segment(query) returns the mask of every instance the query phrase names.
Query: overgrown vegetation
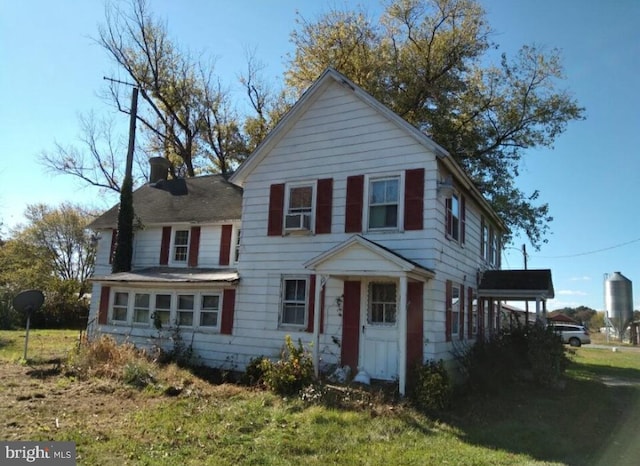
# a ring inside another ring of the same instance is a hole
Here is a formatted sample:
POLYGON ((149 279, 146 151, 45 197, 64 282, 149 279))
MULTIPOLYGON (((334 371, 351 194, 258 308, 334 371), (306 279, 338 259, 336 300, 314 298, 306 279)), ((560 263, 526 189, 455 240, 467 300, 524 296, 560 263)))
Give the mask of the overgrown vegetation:
MULTIPOLYGON (((563 391, 549 390, 534 384, 522 384, 515 390, 503 390, 499 396, 470 396, 456 400, 450 411, 438 413, 438 420, 384 394, 376 386, 366 390, 356 387, 306 386, 298 397, 281 398, 269 392, 227 384, 213 385, 174 365, 152 364, 155 381, 142 389, 124 383, 124 369, 117 378, 74 377, 50 370, 49 357, 31 366, 9 363, 21 348, 23 332, 0 332, 0 361, 3 376, 0 405, 4 407, 0 438, 76 442, 79 464, 240 464, 413 464, 570 465, 636 465, 640 447, 637 441, 640 420, 636 415, 640 400, 640 358, 630 348, 615 352, 581 347, 566 371, 567 385, 563 391)), ((77 332, 33 331, 32 338, 39 357, 66 354, 77 340, 77 332), (56 341, 58 349, 48 345, 56 341)), ((125 346, 116 349, 102 342, 96 346, 96 354, 110 353, 125 365, 141 355, 125 346)))
POLYGON ((560 384, 568 362, 566 351, 559 336, 551 329, 541 324, 526 327, 519 327, 499 332, 485 340, 481 339, 469 348, 464 348, 456 355, 467 378, 467 384, 471 392, 496 393, 509 388, 517 381, 532 381, 544 387, 556 387, 560 384))
POLYGON ((314 372, 312 356, 310 352, 304 348, 300 340, 296 346, 288 334, 285 338, 285 344, 280 359, 274 362, 267 358, 263 358, 258 362, 254 360, 249 369, 250 373, 247 377, 255 379, 258 375, 258 380, 261 378, 265 385, 274 392, 281 395, 293 395, 298 393, 305 387, 311 384, 314 378, 314 372), (255 366, 259 363, 259 369, 255 366))
POLYGON ((442 360, 436 361, 431 360, 417 367, 413 376, 414 382, 411 392, 411 397, 415 405, 420 409, 427 411, 437 411, 446 409, 450 407, 453 392, 451 382, 442 360))

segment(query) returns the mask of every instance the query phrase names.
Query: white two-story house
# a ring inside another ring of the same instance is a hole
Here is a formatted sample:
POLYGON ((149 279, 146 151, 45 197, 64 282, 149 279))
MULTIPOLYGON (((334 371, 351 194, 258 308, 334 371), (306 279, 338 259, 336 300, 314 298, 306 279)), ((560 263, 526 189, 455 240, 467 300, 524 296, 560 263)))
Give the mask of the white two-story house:
MULTIPOLYGON (((162 202, 162 218, 154 208, 142 221, 145 228, 137 232, 133 272, 109 275, 107 239, 115 223, 115 213, 108 213, 92 225, 103 234, 91 313, 102 332, 135 335, 139 341, 154 331, 150 316, 162 310, 162 323, 180 325, 202 362, 216 366, 232 359, 239 370, 254 356, 277 356, 287 335, 311 345, 318 370, 347 365, 376 379, 397 380, 403 394, 412 366, 430 359, 451 360, 457 344, 472 341, 497 327, 499 315, 491 300, 500 298, 500 279, 493 274, 491 289, 482 294, 481 278, 500 268, 501 237, 507 227, 448 152, 337 71, 328 68, 227 182, 216 176, 174 181, 201 187, 216 183, 210 203, 197 208, 199 215, 188 218, 181 214, 174 195, 162 202), (200 238, 200 248, 189 246, 195 234, 200 238), (218 317, 209 316, 210 309, 216 309, 218 317)), ((541 287, 521 293, 517 282, 510 297, 545 298, 551 292, 544 274, 541 287)), ((163 195, 149 185, 136 192, 153 197, 163 195)))

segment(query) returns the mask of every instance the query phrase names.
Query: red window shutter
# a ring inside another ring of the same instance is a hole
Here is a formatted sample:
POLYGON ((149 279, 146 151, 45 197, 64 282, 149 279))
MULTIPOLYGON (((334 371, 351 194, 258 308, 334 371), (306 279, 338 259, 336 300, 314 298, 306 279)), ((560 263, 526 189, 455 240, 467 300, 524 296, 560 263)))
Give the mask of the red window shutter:
POLYGON ((459 336, 461 340, 464 339, 465 308, 465 289, 463 285, 460 286, 459 309, 459 336))
POLYGON ((363 195, 364 193, 364 175, 360 175, 356 176, 351 176, 347 178, 346 204, 345 225, 345 233, 357 233, 362 232, 363 195))
POLYGON ((452 199, 448 197, 445 201, 445 213, 446 219, 445 217, 446 234, 450 236, 454 235, 453 234, 453 230, 452 207, 452 199))
POLYGON ((225 289, 223 292, 223 299, 222 308, 221 325, 220 332, 223 334, 231 335, 233 327, 235 305, 235 301, 236 289, 225 289))
POLYGON ((268 220, 268 236, 282 236, 283 222, 285 184, 272 184, 270 190, 268 220))
POLYGON ((467 292, 467 304, 468 338, 472 338, 473 334, 473 327, 472 329, 473 323, 473 289, 470 287, 468 287, 467 292))
POLYGON ((116 248, 117 242, 117 229, 112 229, 111 242, 110 247, 109 258, 108 263, 111 264, 113 263, 113 260, 116 248))
POLYGON ((404 221, 404 230, 423 230, 424 187, 424 180, 425 172, 424 168, 406 170, 405 176, 404 221))
POLYGON ((230 265, 230 257, 232 234, 232 224, 226 224, 222 225, 220 245, 219 258, 219 265, 230 265))
POLYGON ((332 216, 333 178, 329 178, 327 179, 321 179, 317 182, 316 205, 315 233, 318 234, 331 233, 332 216))
POLYGON ((407 289, 408 306, 407 309, 407 373, 410 374, 417 364, 423 363, 423 282, 408 282, 407 289))
POLYGON ((345 281, 343 292, 343 325, 341 351, 341 364, 349 366, 354 374, 357 371, 358 363, 360 324, 360 281, 345 281))
POLYGON ((466 200, 465 196, 461 196, 460 199, 460 240, 461 244, 465 244, 466 230, 466 200))
POLYGON ((314 331, 315 300, 316 276, 311 274, 310 278, 309 289, 309 295, 307 299, 308 305, 307 327, 306 327, 305 331, 310 333, 314 331))
POLYGON ((445 321, 445 331, 446 341, 451 341, 452 337, 452 283, 450 280, 446 280, 445 303, 445 314, 446 312, 445 321))
POLYGON ((168 227, 163 227, 162 232, 161 246, 160 257, 160 265, 167 265, 169 261, 169 251, 171 239, 171 234, 172 228, 167 226, 168 227))
POLYGON ((101 291, 99 307, 98 318, 98 324, 102 325, 106 325, 108 322, 109 298, 110 298, 110 286, 102 286, 101 291))
POLYGON ((199 249, 201 228, 200 226, 193 226, 190 231, 188 263, 189 267, 196 267, 198 264, 199 249))

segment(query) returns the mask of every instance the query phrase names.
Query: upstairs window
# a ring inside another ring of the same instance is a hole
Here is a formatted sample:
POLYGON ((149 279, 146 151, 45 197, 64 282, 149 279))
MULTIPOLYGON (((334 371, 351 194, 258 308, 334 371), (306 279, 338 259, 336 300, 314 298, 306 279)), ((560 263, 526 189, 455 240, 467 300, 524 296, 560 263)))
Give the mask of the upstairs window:
POLYGON ((293 185, 288 188, 287 205, 285 219, 285 230, 290 231, 310 231, 312 223, 313 201, 313 185, 293 185))
POLYGON ((399 190, 400 181, 398 176, 393 178, 373 179, 369 181, 369 229, 377 229, 398 228, 399 196, 399 190))
POLYGON ((466 216, 466 198, 461 194, 454 192, 451 197, 447 198, 445 203, 446 209, 446 236, 451 240, 457 242, 462 246, 465 242, 466 216))
POLYGON ((174 236, 173 260, 176 262, 186 262, 188 257, 189 239, 189 230, 176 230, 174 236))

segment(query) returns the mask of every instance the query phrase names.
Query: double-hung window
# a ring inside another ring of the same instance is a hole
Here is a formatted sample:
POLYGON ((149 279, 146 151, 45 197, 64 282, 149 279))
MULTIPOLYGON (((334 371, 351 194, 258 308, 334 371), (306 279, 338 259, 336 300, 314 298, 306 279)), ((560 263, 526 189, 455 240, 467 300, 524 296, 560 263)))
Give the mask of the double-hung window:
POLYGON ((176 262, 186 262, 188 257, 189 239, 189 230, 176 230, 174 234, 173 259, 176 262))
POLYGON ((218 327, 220 307, 220 295, 201 295, 200 317, 199 326, 201 327, 214 328, 218 327))
POLYGON ((133 322, 137 324, 148 324, 150 319, 150 294, 144 294, 136 293, 134 299, 133 322))
POLYGON ((114 299, 112 309, 112 320, 117 321, 126 322, 128 317, 128 306, 129 294, 126 292, 114 292, 114 299))
POLYGON ((171 311, 171 294, 155 294, 155 301, 154 318, 153 316, 154 323, 158 323, 162 327, 166 327, 170 325, 171 311))
POLYGON ((386 178, 374 178, 369 180, 368 229, 397 229, 399 226, 400 179, 399 177, 388 177, 386 178))
POLYGON ((301 278, 284 278, 282 287, 283 291, 282 301, 281 324, 287 326, 302 326, 306 325, 307 294, 308 283, 307 279, 301 278))
POLYGON ((397 313, 397 288, 395 283, 379 283, 373 282, 369 284, 369 309, 368 316, 370 324, 384 325, 387 324, 395 324, 397 313))
POLYGON ((182 295, 178 295, 177 321, 178 325, 190 327, 193 326, 194 306, 194 295, 182 295))
POLYGON ((292 185, 288 187, 287 198, 285 221, 285 230, 290 231, 311 231, 313 208, 313 193, 314 189, 313 185, 307 184, 305 185, 292 185))
POLYGON ((448 201, 447 206, 447 233, 452 240, 456 241, 460 241, 460 218, 461 214, 460 209, 460 200, 458 194, 454 193, 448 201))

